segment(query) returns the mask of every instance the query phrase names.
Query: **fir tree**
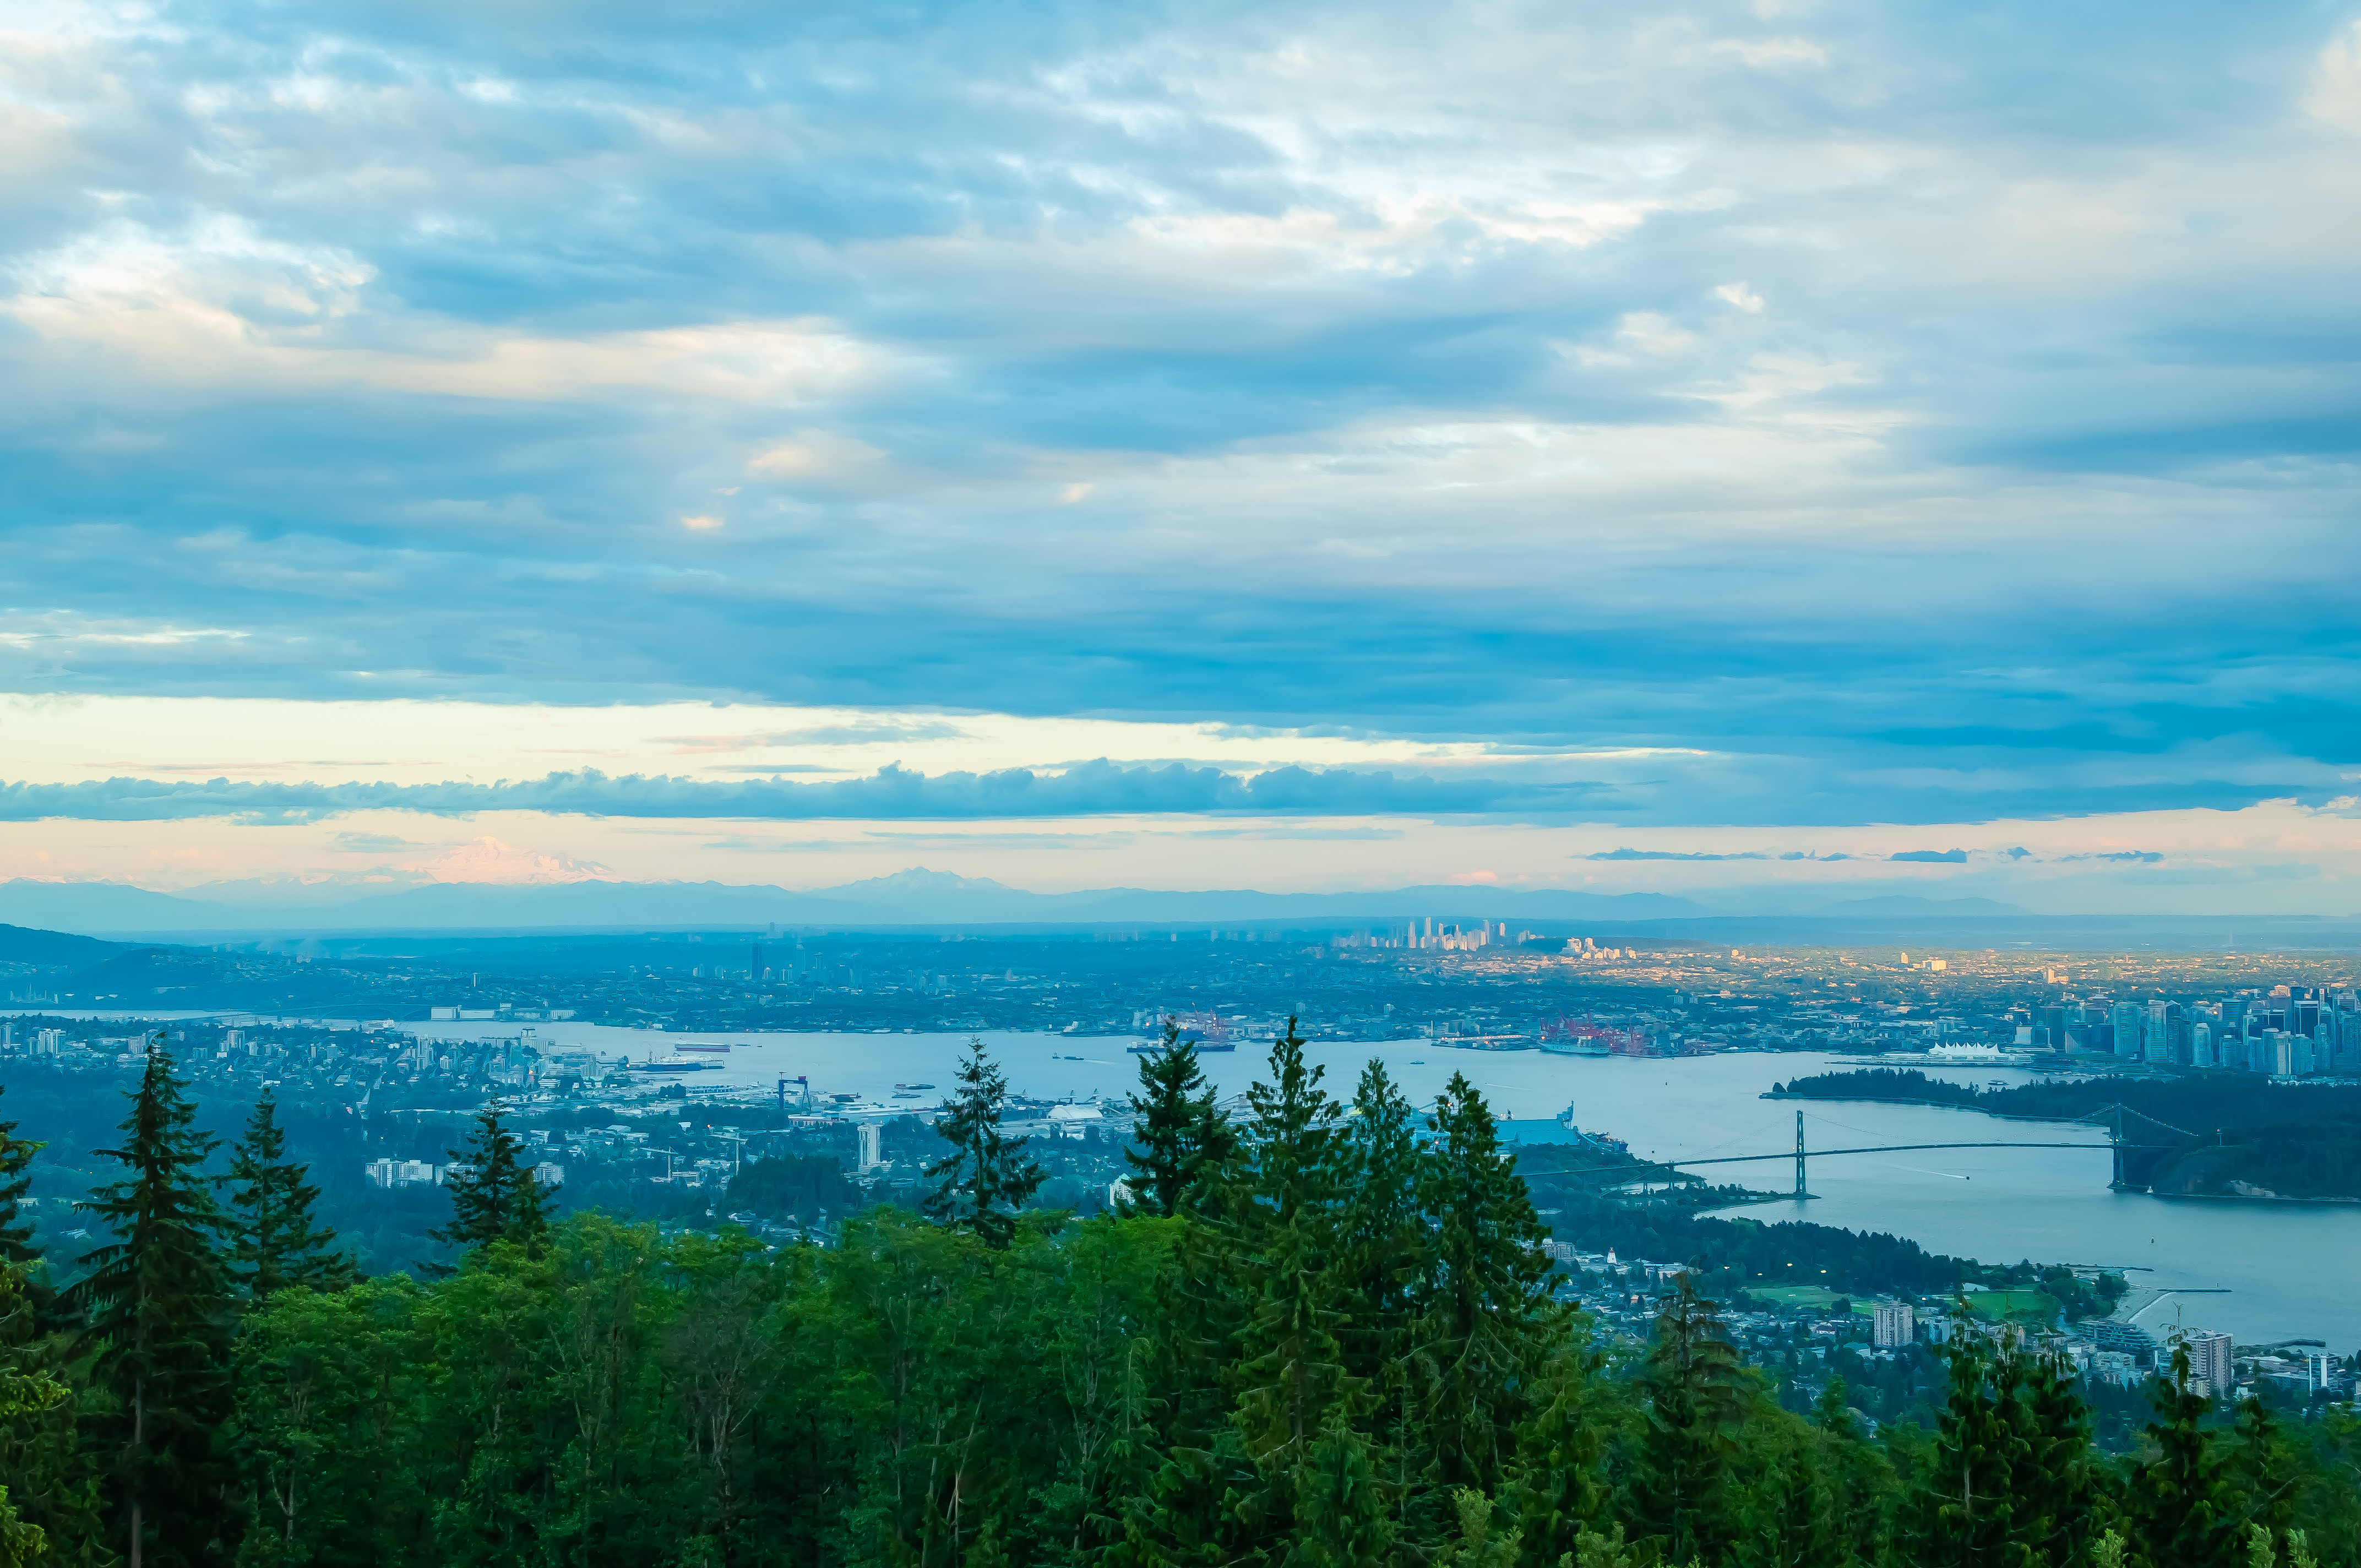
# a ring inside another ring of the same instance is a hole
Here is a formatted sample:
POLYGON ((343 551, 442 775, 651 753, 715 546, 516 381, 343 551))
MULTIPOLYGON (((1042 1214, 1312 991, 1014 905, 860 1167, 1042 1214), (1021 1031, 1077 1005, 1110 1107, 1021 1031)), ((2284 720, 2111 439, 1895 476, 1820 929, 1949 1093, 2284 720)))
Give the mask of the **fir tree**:
POLYGON ((2238 1411, 2235 1440, 2229 1466, 2244 1502, 2243 1516, 2250 1525, 2258 1525, 2274 1537, 2286 1531, 2296 1519, 2302 1467, 2297 1464, 2295 1452, 2266 1398, 2243 1399, 2238 1411))
POLYGON ((2235 1568, 2240 1552, 2237 1503, 2226 1477, 2224 1461, 2213 1431, 2200 1424, 2211 1409, 2211 1400, 2191 1389, 2191 1363, 2186 1343, 2176 1343, 2169 1376, 2151 1379, 2147 1395, 2158 1417, 2146 1429, 2157 1450, 2155 1457, 2140 1468, 2127 1494, 2131 1532, 2150 1568, 2235 1568))
POLYGON ((1363 1069, 1338 1156, 1343 1187, 1336 1261, 1332 1272, 1342 1318, 1337 1333, 1345 1376, 1369 1391, 1367 1423, 1398 1507, 1433 1511, 1441 1500, 1422 1492, 1429 1444, 1412 1365, 1417 1302, 1434 1275, 1433 1233, 1421 1208, 1424 1160, 1418 1113, 1392 1080, 1382 1059, 1373 1058, 1363 1069))
POLYGON ((313 1228, 313 1211, 320 1190, 306 1180, 306 1167, 287 1158, 284 1132, 276 1120, 275 1096, 266 1087, 233 1154, 230 1180, 236 1185, 230 1225, 233 1277, 252 1302, 260 1305, 275 1291, 292 1285, 331 1289, 350 1280, 350 1262, 333 1246, 335 1232, 313 1228))
POLYGON ((1139 1212, 1170 1218, 1183 1212, 1205 1178, 1227 1155, 1234 1136, 1202 1073, 1193 1039, 1182 1039, 1177 1020, 1165 1020, 1162 1049, 1144 1054, 1137 1067, 1143 1092, 1129 1097, 1141 1148, 1125 1153, 1136 1175, 1127 1182, 1134 1196, 1119 1206, 1126 1216, 1139 1212))
POLYGON ((1530 1553, 1542 1563, 1554 1563, 1568 1552, 1577 1552, 1589 1526, 1605 1517, 1607 1498, 1602 1480, 1602 1461, 1608 1427, 1596 1381, 1604 1360, 1588 1346, 1587 1332, 1564 1334, 1540 1373, 1515 1436, 1516 1458, 1506 1498, 1514 1510, 1530 1553))
POLYGON ((478 1113, 477 1128, 467 1149, 448 1151, 456 1170, 445 1179, 453 1206, 452 1223, 428 1234, 446 1245, 471 1250, 499 1240, 532 1245, 547 1233, 546 1198, 531 1165, 522 1157, 522 1144, 504 1124, 504 1108, 495 1100, 478 1113))
POLYGON ((1421 1204, 1433 1228, 1433 1271, 1423 1292, 1419 1357, 1437 1474, 1446 1486, 1472 1486, 1488 1495, 1498 1491, 1549 1324, 1556 1318, 1547 1286, 1552 1265, 1540 1245, 1549 1237, 1511 1157, 1502 1152, 1489 1106, 1464 1075, 1454 1072, 1433 1119, 1436 1140, 1425 1159, 1421 1204))
POLYGON ((2094 1464, 2091 1419, 2070 1365, 2057 1355, 2044 1355, 2032 1360, 2023 1384, 2024 1425, 2026 1434, 2026 1459, 2017 1486, 2016 1529, 2028 1563, 2039 1568, 2080 1568, 2097 1532, 2100 1487, 2094 1464))
POLYGON ((1727 1559, 1732 1568, 1831 1568, 1848 1557, 1834 1489, 1823 1465, 1817 1435, 1790 1416, 1765 1412, 1765 1419, 1749 1424, 1738 1465, 1743 1478, 1733 1512, 1733 1537, 1727 1559))
POLYGON ((2016 1539, 2018 1490, 2028 1457, 2027 1431, 2017 1393, 2024 1369, 2015 1352, 1998 1350, 1971 1321, 1963 1299, 1956 1310, 1945 1353, 1949 1376, 1946 1406, 1939 1416, 1933 1461, 1910 1501, 1909 1522, 1916 1562, 1932 1568, 1978 1568, 2018 1562, 2024 1554, 2016 1539))
POLYGON ((961 1089, 947 1115, 934 1124, 936 1132, 953 1146, 949 1157, 924 1168, 924 1176, 939 1183, 922 1206, 928 1217, 950 1228, 968 1231, 994 1247, 1006 1248, 1016 1234, 1016 1213, 1039 1187, 1047 1173, 1022 1154, 1029 1140, 1005 1136, 999 1127, 1007 1091, 1005 1076, 986 1056, 980 1036, 969 1040, 970 1056, 960 1071, 961 1089))
POLYGON ((1302 1041, 1290 1016, 1287 1036, 1274 1043, 1270 1061, 1274 1083, 1252 1085, 1246 1097, 1255 1115, 1241 1147, 1248 1164, 1229 1209, 1246 1311, 1235 1376, 1240 1393, 1236 1421, 1253 1456, 1279 1474, 1299 1464, 1333 1410, 1357 1392, 1343 1368, 1334 1284, 1339 1145, 1336 1102, 1318 1087, 1324 1070, 1303 1062, 1302 1041))
POLYGON ((101 1438, 110 1461, 108 1499, 119 1521, 118 1548, 134 1567, 214 1563, 226 1557, 228 1468, 217 1454, 214 1436, 233 1413, 228 1366, 232 1312, 227 1273, 214 1243, 223 1222, 200 1169, 218 1144, 200 1134, 159 1031, 150 1042, 119 1149, 97 1151, 126 1167, 125 1179, 99 1189, 80 1207, 99 1218, 116 1238, 81 1259, 92 1270, 71 1289, 70 1299, 84 1313, 83 1343, 95 1352, 95 1376, 116 1399, 101 1438))
POLYGON ((1691 1275, 1682 1272, 1664 1299, 1640 1381, 1648 1408, 1631 1489, 1633 1508, 1642 1528, 1660 1543, 1664 1562, 1712 1561, 1727 1534, 1725 1490, 1735 1431, 1744 1406, 1743 1376, 1737 1354, 1718 1319, 1718 1304, 1698 1296, 1691 1275))
POLYGON ((1355 1431, 1341 1409, 1332 1410, 1305 1463, 1297 1472, 1292 1548, 1287 1559, 1291 1568, 1389 1568, 1397 1562, 1397 1529, 1367 1440, 1355 1431))
POLYGON ((29 1164, 46 1144, 17 1138, 16 1121, 0 1122, 0 1265, 33 1263, 39 1255, 31 1244, 32 1223, 22 1212, 22 1206, 29 1192, 29 1164))

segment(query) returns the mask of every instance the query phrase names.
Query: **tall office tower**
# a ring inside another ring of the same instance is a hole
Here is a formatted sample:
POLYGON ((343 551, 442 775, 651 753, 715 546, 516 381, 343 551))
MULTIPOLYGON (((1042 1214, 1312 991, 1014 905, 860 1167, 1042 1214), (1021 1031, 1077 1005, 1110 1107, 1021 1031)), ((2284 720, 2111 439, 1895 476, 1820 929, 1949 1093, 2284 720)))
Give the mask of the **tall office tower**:
POLYGON ((2155 999, 2148 1003, 2144 1034, 2146 1047, 2142 1059, 2152 1062, 2168 1062, 2170 1058, 2170 1042, 2168 1031, 2168 1004, 2163 999, 2155 999))
POLYGON ((2220 1065, 2215 1058, 2214 1046, 2212 1029, 2207 1022, 2198 1021, 2190 1025, 2191 1046, 2191 1065, 2209 1069, 2220 1065))
POLYGON ((2114 1003, 2112 1012, 2114 1036, 2114 1055, 2133 1059, 2142 1058, 2146 1012, 2136 1003, 2126 1001, 2114 1003))

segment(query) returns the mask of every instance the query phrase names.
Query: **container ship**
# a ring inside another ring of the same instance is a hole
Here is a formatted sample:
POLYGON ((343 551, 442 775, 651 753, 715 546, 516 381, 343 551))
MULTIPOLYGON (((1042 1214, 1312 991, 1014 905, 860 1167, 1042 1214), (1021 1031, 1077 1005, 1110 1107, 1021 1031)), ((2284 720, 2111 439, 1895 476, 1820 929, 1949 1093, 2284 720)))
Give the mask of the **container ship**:
MULTIPOLYGON (((1231 1036, 1230 1024, 1216 1013, 1202 1012, 1170 1016, 1170 1021, 1178 1025, 1180 1039, 1193 1043, 1199 1054, 1235 1052, 1237 1045, 1231 1036)), ((1152 1054, 1164 1049, 1164 1041, 1160 1034, 1126 1047, 1131 1054, 1152 1054)))

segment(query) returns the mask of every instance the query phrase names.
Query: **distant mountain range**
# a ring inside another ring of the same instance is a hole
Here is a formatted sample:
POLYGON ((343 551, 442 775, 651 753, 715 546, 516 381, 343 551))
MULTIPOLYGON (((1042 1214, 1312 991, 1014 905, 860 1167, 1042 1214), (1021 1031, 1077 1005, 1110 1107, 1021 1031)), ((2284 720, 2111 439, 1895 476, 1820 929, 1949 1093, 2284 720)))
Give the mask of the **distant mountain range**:
POLYGON ((1494 919, 1593 935, 1730 944, 1839 945, 1886 941, 1959 947, 2038 945, 2064 948, 2361 946, 2361 917, 2129 916, 2045 916, 1986 897, 1866 896, 1785 913, 1734 914, 1676 896, 1446 884, 1337 894, 1104 889, 1049 894, 920 868, 814 891, 711 883, 631 883, 610 880, 516 883, 444 882, 382 892, 361 883, 287 885, 284 903, 267 903, 268 884, 224 884, 229 898, 163 894, 116 883, 0 882, 0 922, 59 932, 170 941, 226 937, 423 933, 609 933, 683 929, 1125 927, 1173 928, 1494 919))
POLYGON ((1118 888, 1045 894, 919 868, 829 888, 803 893, 767 885, 575 880, 562 884, 444 883, 390 892, 359 892, 346 884, 341 900, 322 885, 291 887, 280 904, 256 902, 258 888, 241 883, 227 900, 164 894, 115 883, 64 883, 17 879, 0 883, 0 921, 89 933, 170 934, 489 929, 643 929, 678 927, 1125 924, 1180 925, 1298 920, 1521 919, 1631 921, 1706 916, 1712 912, 1690 900, 1653 894, 1610 895, 1556 890, 1513 891, 1455 884, 1345 894, 1270 894, 1251 890, 1186 892, 1118 888))

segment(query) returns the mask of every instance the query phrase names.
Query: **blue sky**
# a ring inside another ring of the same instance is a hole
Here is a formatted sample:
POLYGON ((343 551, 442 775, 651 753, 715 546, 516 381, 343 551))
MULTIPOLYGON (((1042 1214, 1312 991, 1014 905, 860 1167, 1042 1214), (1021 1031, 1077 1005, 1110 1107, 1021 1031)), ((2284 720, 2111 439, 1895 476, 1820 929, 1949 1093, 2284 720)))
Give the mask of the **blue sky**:
MULTIPOLYGON (((200 834, 287 805, 200 787, 199 762, 247 790, 315 786, 314 809, 539 813, 553 826, 661 795, 682 820, 810 817, 814 788, 877 822, 991 816, 952 774, 1038 773, 1056 814, 1601 826, 1668 834, 1663 854, 1801 850, 1675 842, 1688 828, 1851 829, 2019 821, 2089 820, 2098 854, 2151 813, 2239 813, 2290 801, 2326 835, 2314 863, 2341 865, 2360 765, 2356 455, 2361 441, 2361 16, 2351 5, 1876 7, 1765 2, 1749 6, 24 5, 1 58, 0 688, 37 700, 244 702, 234 745, 196 755, 157 738, 105 771, 38 725, 5 748, 13 814, 51 825, 52 871, 0 846, 0 871, 137 876, 72 836, 139 809, 200 834), (840 766, 818 739, 761 754, 767 788, 677 771, 633 746, 480 777, 416 738, 395 758, 305 755, 313 704, 397 700, 545 708, 700 703, 837 713, 908 738, 915 713, 1102 726, 840 766), (1251 756, 1175 734, 1260 736, 1251 756)), ((1301 883, 1391 874, 1338 839, 1301 883)))

